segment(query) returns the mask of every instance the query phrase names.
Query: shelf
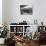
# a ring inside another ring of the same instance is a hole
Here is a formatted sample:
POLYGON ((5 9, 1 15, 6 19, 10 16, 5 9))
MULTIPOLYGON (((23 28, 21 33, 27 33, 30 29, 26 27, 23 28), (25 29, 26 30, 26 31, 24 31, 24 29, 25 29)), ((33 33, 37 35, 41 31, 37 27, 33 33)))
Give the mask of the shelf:
POLYGON ((22 32, 15 32, 18 33, 24 33, 22 32))
MULTIPOLYGON (((18 33, 24 33, 22 32, 15 32, 18 33)), ((14 32, 9 32, 12 33, 16 33, 14 32)))
POLYGON ((12 33, 16 33, 14 32, 9 32, 12 33))
POLYGON ((32 26, 30 25, 8 25, 11 26, 32 26))
POLYGON ((10 29, 10 33, 15 33, 14 30, 15 30, 18 35, 21 34, 24 36, 25 36, 26 32, 26 28, 32 26, 30 25, 9 25, 10 29), (15 28, 14 29, 14 27, 15 27, 15 28), (20 32, 20 30, 21 30, 21 31, 20 32), (11 32, 12 31, 14 32, 11 32))

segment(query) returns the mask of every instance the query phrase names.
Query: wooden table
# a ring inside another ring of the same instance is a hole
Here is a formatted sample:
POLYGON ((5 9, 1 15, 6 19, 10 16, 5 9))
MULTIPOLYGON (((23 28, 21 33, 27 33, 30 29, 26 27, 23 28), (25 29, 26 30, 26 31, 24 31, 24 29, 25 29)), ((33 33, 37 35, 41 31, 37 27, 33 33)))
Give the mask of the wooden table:
POLYGON ((21 40, 13 40, 16 41, 16 46, 31 46, 32 44, 31 40, 32 42, 32 40, 23 39, 21 40))
POLYGON ((15 40, 16 42, 16 46, 39 46, 38 41, 32 40, 22 39, 24 40, 15 40))

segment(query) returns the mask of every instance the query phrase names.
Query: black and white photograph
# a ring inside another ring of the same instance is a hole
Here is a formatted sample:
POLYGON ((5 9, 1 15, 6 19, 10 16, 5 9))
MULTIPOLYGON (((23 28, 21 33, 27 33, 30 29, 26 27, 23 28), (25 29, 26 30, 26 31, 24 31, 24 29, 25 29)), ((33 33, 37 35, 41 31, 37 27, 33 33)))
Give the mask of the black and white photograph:
POLYGON ((20 5, 20 14, 23 15, 32 15, 33 11, 33 7, 30 5, 20 5))

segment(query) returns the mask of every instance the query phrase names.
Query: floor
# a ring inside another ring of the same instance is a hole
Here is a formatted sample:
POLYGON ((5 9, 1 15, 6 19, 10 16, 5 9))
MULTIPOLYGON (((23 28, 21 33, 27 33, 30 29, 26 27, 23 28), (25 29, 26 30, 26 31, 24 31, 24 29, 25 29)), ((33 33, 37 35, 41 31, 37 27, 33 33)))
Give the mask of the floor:
POLYGON ((46 46, 46 45, 39 45, 42 46, 46 46))
POLYGON ((39 45, 38 42, 32 42, 32 46, 46 46, 46 45, 39 45))
POLYGON ((4 46, 4 43, 3 45, 1 44, 0 46, 4 46))
MULTIPOLYGON (((42 46, 46 46, 46 45, 39 45, 42 46)), ((4 46, 5 45, 0 45, 0 46, 4 46)), ((33 46, 35 46, 34 44, 33 46)), ((37 44, 37 46, 38 46, 38 45, 37 44)))

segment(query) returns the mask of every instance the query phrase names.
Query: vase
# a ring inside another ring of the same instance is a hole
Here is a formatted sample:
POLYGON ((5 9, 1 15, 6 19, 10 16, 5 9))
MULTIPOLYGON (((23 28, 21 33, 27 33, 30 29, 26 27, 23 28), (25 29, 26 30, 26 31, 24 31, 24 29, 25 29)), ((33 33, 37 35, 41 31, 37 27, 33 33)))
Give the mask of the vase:
POLYGON ((5 38, 0 38, 0 44, 4 44, 5 38))

